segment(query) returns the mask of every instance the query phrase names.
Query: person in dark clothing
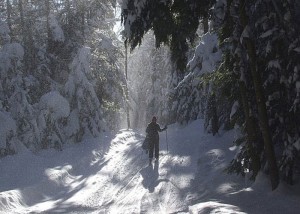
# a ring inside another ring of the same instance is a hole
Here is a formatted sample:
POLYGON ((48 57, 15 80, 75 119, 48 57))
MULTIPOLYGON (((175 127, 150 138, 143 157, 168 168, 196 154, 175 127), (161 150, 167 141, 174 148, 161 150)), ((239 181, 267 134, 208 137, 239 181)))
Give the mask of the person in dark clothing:
POLYGON ((162 130, 157 122, 156 123, 157 119, 155 116, 152 118, 152 122, 147 125, 146 132, 149 139, 149 161, 151 162, 153 158, 153 154, 154 152, 155 156, 157 162, 159 158, 159 133, 157 132, 161 132, 167 129, 167 126, 165 126, 162 130))

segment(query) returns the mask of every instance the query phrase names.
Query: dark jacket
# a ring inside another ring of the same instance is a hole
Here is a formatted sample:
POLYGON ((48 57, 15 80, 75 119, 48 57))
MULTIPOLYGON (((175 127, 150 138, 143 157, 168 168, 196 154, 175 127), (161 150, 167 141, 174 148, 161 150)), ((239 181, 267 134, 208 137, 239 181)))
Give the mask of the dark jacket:
POLYGON ((150 140, 159 140, 159 136, 158 132, 162 132, 162 131, 166 130, 166 127, 162 129, 161 129, 159 124, 155 122, 152 122, 148 124, 146 130, 147 136, 148 136, 150 140))

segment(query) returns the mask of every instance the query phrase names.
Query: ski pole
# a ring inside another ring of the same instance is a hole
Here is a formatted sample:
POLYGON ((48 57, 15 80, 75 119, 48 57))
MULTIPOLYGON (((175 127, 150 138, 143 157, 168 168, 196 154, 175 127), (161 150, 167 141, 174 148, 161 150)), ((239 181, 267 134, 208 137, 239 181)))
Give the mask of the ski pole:
POLYGON ((168 142, 167 133, 167 129, 166 131, 166 137, 167 149, 167 153, 168 151, 168 142))

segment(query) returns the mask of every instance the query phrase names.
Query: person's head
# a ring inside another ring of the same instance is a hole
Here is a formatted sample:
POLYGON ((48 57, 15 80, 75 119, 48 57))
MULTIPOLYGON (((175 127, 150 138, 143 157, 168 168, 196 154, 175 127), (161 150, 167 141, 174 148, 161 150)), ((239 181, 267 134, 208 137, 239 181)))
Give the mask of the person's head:
POLYGON ((157 119, 154 115, 152 118, 152 122, 155 122, 156 124, 157 119))

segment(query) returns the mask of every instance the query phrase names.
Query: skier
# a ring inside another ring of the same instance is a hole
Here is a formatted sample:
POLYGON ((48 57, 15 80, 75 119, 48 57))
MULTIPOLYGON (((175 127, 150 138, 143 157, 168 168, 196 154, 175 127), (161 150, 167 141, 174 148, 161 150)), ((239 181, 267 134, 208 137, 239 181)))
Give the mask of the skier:
POLYGON ((159 136, 158 132, 161 132, 167 129, 167 126, 166 126, 162 129, 161 129, 159 124, 157 122, 156 124, 157 118, 154 116, 153 115, 152 122, 147 125, 146 132, 149 139, 149 164, 151 164, 153 157, 153 153, 155 153, 155 158, 157 162, 159 158, 159 136))

